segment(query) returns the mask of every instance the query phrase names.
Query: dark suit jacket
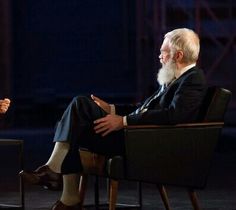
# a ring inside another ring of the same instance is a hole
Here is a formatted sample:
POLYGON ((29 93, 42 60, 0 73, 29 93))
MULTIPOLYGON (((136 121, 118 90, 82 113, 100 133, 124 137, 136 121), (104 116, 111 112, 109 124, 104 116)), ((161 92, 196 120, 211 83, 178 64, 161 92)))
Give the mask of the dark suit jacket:
MULTIPOLYGON (((183 74, 163 91, 157 98, 152 101, 145 112, 136 114, 134 113, 125 113, 122 106, 116 106, 117 114, 127 115, 127 121, 128 125, 147 124, 172 124, 193 122, 197 120, 199 112, 200 107, 206 91, 206 83, 204 75, 202 70, 197 68, 198 67, 193 67, 187 71, 183 74)), ((126 110, 130 111, 130 108, 135 108, 132 106, 127 106, 126 110)))

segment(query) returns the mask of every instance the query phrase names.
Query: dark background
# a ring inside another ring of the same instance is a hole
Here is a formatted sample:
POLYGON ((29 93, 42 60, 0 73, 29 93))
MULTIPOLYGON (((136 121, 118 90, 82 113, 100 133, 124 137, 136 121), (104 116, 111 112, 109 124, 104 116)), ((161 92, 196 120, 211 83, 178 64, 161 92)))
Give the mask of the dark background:
MULTIPOLYGON (((72 98, 77 95, 88 95, 92 93, 110 102, 125 103, 130 103, 138 101, 148 95, 157 87, 156 74, 159 67, 159 49, 165 33, 179 27, 187 27, 195 30, 201 38, 201 50, 199 65, 204 69, 209 85, 216 85, 232 90, 232 97, 225 118, 225 125, 216 150, 216 157, 213 161, 213 169, 210 174, 209 179, 208 191, 203 191, 203 206, 212 206, 208 209, 230 210, 235 209, 236 139, 236 97, 235 93, 236 87, 236 60, 236 0, 84 0, 0 0, 0 98, 8 97, 13 101, 10 108, 0 121, 0 139, 7 138, 24 140, 24 168, 31 170, 45 163, 50 155, 53 146, 52 141, 55 124, 72 98)), ((9 197, 11 204, 14 197, 6 195, 11 180, 16 180, 19 168, 12 173, 15 164, 17 168, 17 153, 14 148, 0 147, 0 198, 9 197)), ((36 194, 31 193, 27 194, 26 204, 31 210, 43 204, 46 210, 59 196, 53 192, 53 198, 44 192, 39 196, 37 187, 36 194)), ((182 193, 174 189, 176 195, 175 206, 180 208, 180 203, 187 199, 178 197, 182 193)), ((155 202, 156 198, 151 190, 148 208, 155 202)), ((127 191, 129 195, 128 200, 133 194, 127 191)), ((185 210, 189 208, 181 204, 185 210)))
POLYGON ((166 32, 179 27, 187 27, 195 30, 201 36, 201 53, 199 64, 205 71, 209 85, 217 85, 231 90, 233 94, 229 109, 230 117, 227 121, 228 125, 234 124, 233 114, 235 107, 235 57, 235 11, 236 3, 232 0, 214 0, 209 1, 199 0, 184 0, 174 1, 162 0, 158 1, 152 0, 112 0, 38 0, 0 0, 0 92, 1 97, 9 97, 12 101, 12 105, 8 113, 1 122, 3 129, 17 127, 53 127, 70 100, 77 95, 88 95, 92 93, 111 102, 136 102, 149 94, 156 86, 156 74, 159 67, 158 55, 163 36, 166 32))

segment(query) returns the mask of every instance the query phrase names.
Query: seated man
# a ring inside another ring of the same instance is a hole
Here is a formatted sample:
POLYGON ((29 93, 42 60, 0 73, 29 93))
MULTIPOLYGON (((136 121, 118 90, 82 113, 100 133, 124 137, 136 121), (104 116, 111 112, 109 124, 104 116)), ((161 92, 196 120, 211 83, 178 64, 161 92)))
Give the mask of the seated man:
POLYGON ((124 143, 123 128, 127 125, 150 124, 172 124, 192 122, 196 121, 198 117, 199 109, 206 91, 206 85, 203 72, 196 65, 200 49, 199 37, 194 31, 184 28, 180 28, 167 33, 162 44, 159 57, 162 67, 159 71, 157 79, 160 85, 159 89, 139 106, 129 105, 125 106, 111 105, 95 96, 87 97, 79 96, 74 98, 65 111, 56 129, 54 139, 55 144, 54 149, 47 163, 32 172, 23 171, 20 173, 26 181, 33 184, 44 185, 52 188, 59 180, 59 174, 63 174, 63 191, 60 200, 55 203, 52 208, 54 210, 71 209, 81 209, 78 193, 78 174, 83 170, 78 150, 81 147, 100 154, 109 155, 124 155, 124 143))

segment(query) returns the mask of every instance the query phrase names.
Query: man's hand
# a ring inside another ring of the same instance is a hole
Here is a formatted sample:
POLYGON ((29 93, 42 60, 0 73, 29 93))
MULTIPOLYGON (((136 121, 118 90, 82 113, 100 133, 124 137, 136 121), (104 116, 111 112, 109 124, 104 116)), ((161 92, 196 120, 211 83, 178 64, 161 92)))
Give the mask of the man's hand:
POLYGON ((94 121, 95 126, 94 129, 97 134, 102 134, 100 135, 105 136, 110 133, 110 132, 119 130, 123 128, 124 127, 123 122, 123 117, 118 115, 110 115, 110 114, 102 118, 98 119, 94 121))
POLYGON ((0 114, 2 114, 6 113, 10 105, 10 99, 6 98, 2 100, 0 100, 0 114))
POLYGON ((91 95, 91 97, 95 103, 99 106, 106 112, 110 114, 111 113, 111 109, 109 104, 108 103, 93 95, 91 95))

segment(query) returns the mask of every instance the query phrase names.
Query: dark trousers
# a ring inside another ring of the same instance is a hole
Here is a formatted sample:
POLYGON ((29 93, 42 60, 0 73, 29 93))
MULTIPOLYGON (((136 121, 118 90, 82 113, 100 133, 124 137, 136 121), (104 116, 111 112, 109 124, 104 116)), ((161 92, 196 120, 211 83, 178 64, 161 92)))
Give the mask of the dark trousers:
POLYGON ((54 137, 54 142, 67 142, 71 145, 68 153, 63 161, 61 170, 63 174, 77 173, 82 171, 82 167, 80 157, 78 151, 79 148, 84 148, 90 151, 94 152, 108 156, 117 155, 124 155, 124 137, 123 130, 113 132, 104 137, 94 132, 94 125, 93 121, 99 118, 103 117, 108 114, 96 104, 91 98, 83 96, 79 96, 74 98, 65 111, 62 117, 57 126, 56 131, 54 137))

